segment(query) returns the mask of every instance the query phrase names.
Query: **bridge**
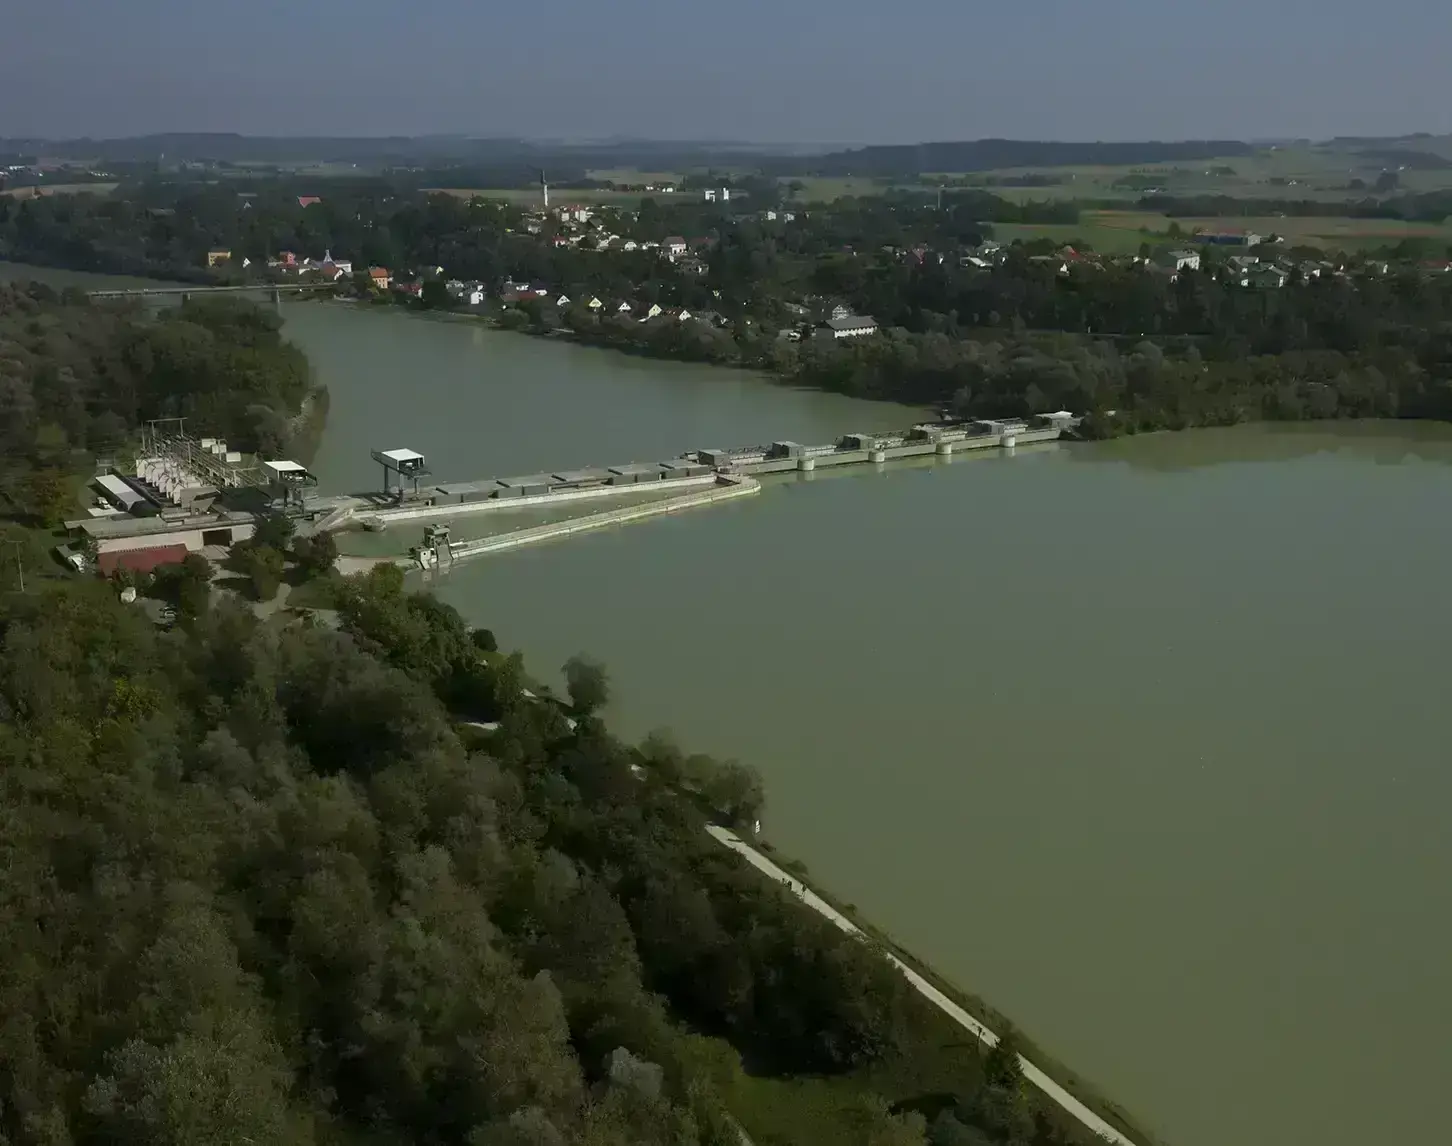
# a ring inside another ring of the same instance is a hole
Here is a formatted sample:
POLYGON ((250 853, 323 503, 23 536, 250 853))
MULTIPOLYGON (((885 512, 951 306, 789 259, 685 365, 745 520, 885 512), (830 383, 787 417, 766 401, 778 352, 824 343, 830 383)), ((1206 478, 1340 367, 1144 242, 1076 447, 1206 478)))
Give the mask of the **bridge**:
POLYGON ((106 300, 155 297, 180 297, 184 302, 194 295, 215 294, 258 293, 270 294, 275 302, 280 301, 280 296, 285 293, 292 294, 317 291, 336 290, 339 285, 335 282, 315 282, 311 283, 289 283, 285 284, 265 283, 238 285, 209 285, 127 288, 100 289, 86 292, 89 298, 106 300))

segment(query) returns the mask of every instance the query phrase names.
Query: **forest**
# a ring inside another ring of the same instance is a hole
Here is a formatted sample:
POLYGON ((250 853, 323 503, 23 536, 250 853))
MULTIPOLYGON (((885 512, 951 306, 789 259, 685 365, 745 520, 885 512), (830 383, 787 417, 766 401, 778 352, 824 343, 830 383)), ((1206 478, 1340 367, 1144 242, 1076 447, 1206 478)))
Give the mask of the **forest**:
MULTIPOLYGON (((101 582, 72 582, 0 601, 0 1058, 0 1141, 37 1144, 466 1143, 470 1146, 738 1146, 737 1117, 772 1145, 774 1118, 751 1104, 745 1070, 762 1079, 855 1078, 908 1063, 933 1025, 926 1007, 870 945, 842 934, 718 845, 702 830, 708 818, 741 824, 761 814, 760 781, 745 767, 686 755, 660 734, 635 747, 611 737, 598 715, 609 689, 602 667, 581 659, 566 667, 567 699, 527 696, 523 663, 430 596, 406 592, 400 571, 388 566, 345 583, 338 625, 270 626, 229 600, 162 633, 101 582)), ((864 1084, 821 1140, 900 1146, 1074 1142, 1028 1091, 1010 1049, 980 1055, 968 1047, 950 1085, 895 1111, 864 1084)))
POLYGON ((200 431, 224 438, 236 449, 278 456, 293 437, 306 404, 326 402, 303 353, 281 337, 278 315, 245 302, 211 298, 153 312, 138 305, 92 304, 79 292, 57 293, 41 283, 0 285, 0 500, 14 516, 53 524, 76 513, 74 474, 88 470, 97 457, 115 456, 132 444, 139 427, 151 418, 189 418, 200 431))

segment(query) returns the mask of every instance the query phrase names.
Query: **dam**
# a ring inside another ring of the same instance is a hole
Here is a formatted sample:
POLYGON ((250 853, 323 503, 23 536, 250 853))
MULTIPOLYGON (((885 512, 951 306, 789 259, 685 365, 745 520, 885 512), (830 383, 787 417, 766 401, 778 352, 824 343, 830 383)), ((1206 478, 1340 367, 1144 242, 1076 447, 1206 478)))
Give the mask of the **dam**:
POLYGON ((370 455, 382 468, 382 491, 319 496, 316 476, 296 461, 246 456, 218 439, 189 437, 178 418, 151 423, 131 468, 95 478, 99 499, 85 518, 67 522, 74 543, 58 548, 59 557, 79 570, 90 552, 104 573, 120 566, 146 569, 196 551, 221 561, 230 546, 251 537, 259 519, 281 513, 293 519, 300 536, 357 526, 376 532, 407 522, 427 522, 424 543, 410 548, 407 563, 426 569, 442 568, 455 561, 750 496, 760 491, 760 476, 924 458, 950 459, 957 452, 1000 450, 1055 440, 1078 427, 1080 419, 1064 411, 1025 419, 923 422, 898 432, 843 434, 833 443, 809 445, 787 440, 728 448, 700 448, 657 462, 632 462, 506 477, 434 483, 425 454, 409 448, 374 449, 370 455), (631 503, 587 515, 459 542, 450 538, 446 521, 460 516, 555 508, 595 499, 631 503))
POLYGON ((621 464, 512 477, 430 484, 426 456, 412 449, 374 450, 371 457, 383 467, 383 493, 317 499, 309 516, 314 531, 333 530, 355 523, 375 532, 403 522, 438 521, 463 515, 555 506, 588 499, 648 497, 646 504, 629 506, 467 541, 452 541, 446 525, 427 525, 422 544, 410 547, 407 565, 438 570, 460 560, 739 498, 760 492, 757 476, 857 465, 883 465, 891 461, 926 457, 951 458, 954 453, 988 449, 1011 450, 1017 445, 1054 441, 1078 425, 1079 419, 1064 411, 1024 420, 983 420, 959 423, 921 423, 901 432, 845 434, 831 444, 806 445, 785 440, 760 445, 695 449, 665 461, 621 464))

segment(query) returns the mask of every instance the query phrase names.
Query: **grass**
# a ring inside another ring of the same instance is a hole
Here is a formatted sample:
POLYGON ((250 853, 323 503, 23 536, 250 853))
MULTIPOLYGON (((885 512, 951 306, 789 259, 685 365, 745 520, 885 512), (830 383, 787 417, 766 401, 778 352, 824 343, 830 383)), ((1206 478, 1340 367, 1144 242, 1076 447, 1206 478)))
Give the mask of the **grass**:
POLYGON ((1 196, 20 199, 55 195, 72 194, 107 195, 115 191, 119 183, 115 182, 89 182, 85 183, 54 184, 18 187, 0 191, 1 196))
MULTIPOLYGON (((425 194, 442 194, 464 199, 483 198, 518 204, 541 204, 541 191, 537 188, 447 188, 435 187, 423 189, 425 194)), ((638 204, 643 193, 604 190, 551 188, 551 205, 570 203, 615 205, 620 204, 638 204)))

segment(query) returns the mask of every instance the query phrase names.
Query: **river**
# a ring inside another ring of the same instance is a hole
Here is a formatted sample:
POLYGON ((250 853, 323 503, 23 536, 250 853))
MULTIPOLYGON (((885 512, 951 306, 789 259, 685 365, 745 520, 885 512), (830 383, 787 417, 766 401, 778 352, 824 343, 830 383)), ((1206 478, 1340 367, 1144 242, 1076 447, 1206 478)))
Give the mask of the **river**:
MULTIPOLYGON (((611 666, 614 724, 629 735, 668 725, 687 747, 752 762, 768 782, 767 836, 905 946, 993 1004, 1176 1146, 1346 1146, 1443 1138, 1437 1095, 1452 1069, 1447 888, 1452 866, 1443 677, 1448 657, 1442 595, 1452 576, 1452 429, 1382 424, 1205 431, 779 481, 748 501, 481 560, 439 582, 440 594, 547 675, 571 653, 589 650, 611 666)), ((410 447, 424 452, 441 479, 661 458, 687 448, 786 438, 811 441, 911 422, 914 411, 781 388, 744 373, 654 362, 386 311, 294 302, 283 312, 332 394, 331 421, 315 466, 329 492, 376 484, 370 448, 410 447)))

